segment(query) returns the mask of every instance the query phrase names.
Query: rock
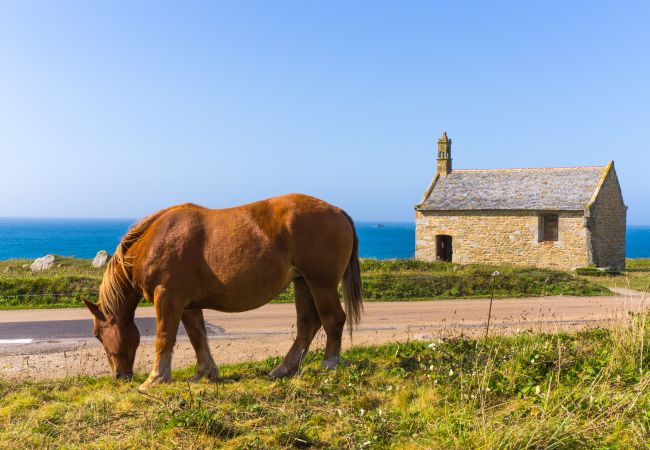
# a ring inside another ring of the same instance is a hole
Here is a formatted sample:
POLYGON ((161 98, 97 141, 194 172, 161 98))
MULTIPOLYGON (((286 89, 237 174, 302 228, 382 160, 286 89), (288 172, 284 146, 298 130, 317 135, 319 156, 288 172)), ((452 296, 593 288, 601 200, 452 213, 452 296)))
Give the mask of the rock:
POLYGON ((96 255, 93 260, 92 262, 92 266, 97 268, 101 268, 105 266, 108 260, 109 255, 108 254, 105 250, 100 250, 96 255))
POLYGON ((55 255, 48 255, 35 259, 30 266, 30 270, 33 272, 37 272, 49 269, 54 265, 55 259, 55 255))

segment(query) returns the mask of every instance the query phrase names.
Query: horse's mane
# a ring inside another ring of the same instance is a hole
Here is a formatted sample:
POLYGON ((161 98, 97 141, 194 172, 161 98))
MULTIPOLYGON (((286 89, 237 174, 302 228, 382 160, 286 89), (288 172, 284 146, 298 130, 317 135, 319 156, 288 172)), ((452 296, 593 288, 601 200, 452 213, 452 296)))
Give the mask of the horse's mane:
POLYGON ((104 312, 115 316, 125 298, 125 289, 134 287, 130 274, 131 260, 133 255, 127 256, 127 252, 132 246, 136 242, 141 238, 153 222, 170 208, 167 208, 154 213, 132 226, 127 232, 118 245, 114 254, 110 259, 105 270, 99 292, 99 306, 104 312))

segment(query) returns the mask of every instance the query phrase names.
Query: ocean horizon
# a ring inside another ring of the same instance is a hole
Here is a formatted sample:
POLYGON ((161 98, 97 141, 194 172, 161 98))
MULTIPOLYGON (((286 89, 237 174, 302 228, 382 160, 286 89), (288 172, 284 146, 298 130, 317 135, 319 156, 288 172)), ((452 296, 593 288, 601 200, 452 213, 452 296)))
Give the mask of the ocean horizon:
MULTIPOLYGON (((19 258, 34 258, 49 254, 82 258, 93 258, 99 250, 105 250, 112 254, 124 233, 136 221, 132 219, 68 219, 0 218, 0 260, 19 258)), ((361 257, 382 259, 403 258, 413 258, 415 245, 415 222, 381 222, 357 221, 356 226, 359 238, 359 252, 361 257)), ((626 257, 631 258, 641 258, 650 257, 650 226, 628 226, 626 236, 626 257)))

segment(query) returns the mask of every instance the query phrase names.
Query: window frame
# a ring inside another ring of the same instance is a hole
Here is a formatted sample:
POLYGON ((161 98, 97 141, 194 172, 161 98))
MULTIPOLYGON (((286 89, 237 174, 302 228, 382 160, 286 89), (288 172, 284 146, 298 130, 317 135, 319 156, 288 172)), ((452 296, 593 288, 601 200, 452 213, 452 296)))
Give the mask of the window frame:
POLYGON ((560 215, 557 213, 544 213, 539 215, 539 219, 538 234, 539 232, 538 241, 541 242, 559 242, 560 238, 560 229, 559 224, 560 215), (551 238, 547 238, 547 220, 555 218, 555 233, 551 238))

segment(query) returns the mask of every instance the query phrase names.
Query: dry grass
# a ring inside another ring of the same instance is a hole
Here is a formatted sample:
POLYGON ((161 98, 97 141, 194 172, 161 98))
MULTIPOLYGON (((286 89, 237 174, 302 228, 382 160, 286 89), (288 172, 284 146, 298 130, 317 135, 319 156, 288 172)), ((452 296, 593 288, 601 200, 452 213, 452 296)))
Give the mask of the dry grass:
MULTIPOLYGON (((123 383, 104 378, 74 378, 44 382, 0 383, 0 448, 64 447, 69 448, 384 448, 647 448, 650 443, 650 386, 647 315, 633 316, 628 324, 609 330, 597 329, 571 334, 524 334, 476 340, 456 339, 354 348, 344 354, 342 367, 329 373, 318 369, 319 354, 310 354, 299 377, 271 382, 265 375, 279 361, 275 359, 222 368, 222 380, 217 384, 177 382, 153 389, 148 395, 137 394, 136 385, 145 378, 141 375, 132 383, 123 383)), ((177 381, 191 374, 189 369, 174 373, 177 381)))

